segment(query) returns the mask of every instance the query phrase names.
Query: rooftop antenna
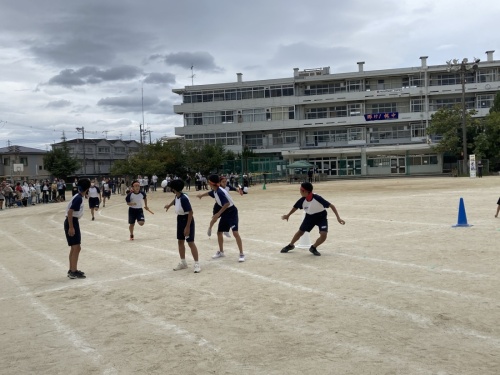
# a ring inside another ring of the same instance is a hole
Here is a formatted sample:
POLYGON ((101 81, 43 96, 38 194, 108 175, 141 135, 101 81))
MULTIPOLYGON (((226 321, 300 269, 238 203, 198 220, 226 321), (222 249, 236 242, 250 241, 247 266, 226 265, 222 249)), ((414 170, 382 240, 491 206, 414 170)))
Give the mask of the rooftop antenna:
POLYGON ((105 134, 105 139, 107 139, 107 135, 109 131, 107 130, 101 132, 105 134))
POLYGON ((192 87, 194 84, 194 76, 195 78, 194 69, 194 65, 192 65, 191 68, 191 77, 190 75, 192 82, 192 87))

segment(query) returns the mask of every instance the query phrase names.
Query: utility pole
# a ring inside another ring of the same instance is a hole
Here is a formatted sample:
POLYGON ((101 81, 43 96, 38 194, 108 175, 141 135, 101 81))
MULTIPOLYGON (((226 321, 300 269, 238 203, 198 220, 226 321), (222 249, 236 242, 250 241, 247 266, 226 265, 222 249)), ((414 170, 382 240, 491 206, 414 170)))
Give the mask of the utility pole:
POLYGON ((447 72, 458 72, 460 76, 460 80, 462 89, 461 103, 462 109, 462 129, 463 165, 462 167, 464 175, 468 175, 468 166, 467 143, 466 116, 467 110, 466 111, 465 93, 466 73, 470 71, 474 74, 478 69, 478 65, 481 59, 474 58, 472 63, 469 63, 467 58, 464 58, 461 63, 456 59, 451 60, 447 61, 447 72))
POLYGON ((76 129, 77 131, 82 133, 83 141, 83 167, 84 175, 86 175, 86 155, 85 136, 85 132, 84 127, 77 127, 76 129))

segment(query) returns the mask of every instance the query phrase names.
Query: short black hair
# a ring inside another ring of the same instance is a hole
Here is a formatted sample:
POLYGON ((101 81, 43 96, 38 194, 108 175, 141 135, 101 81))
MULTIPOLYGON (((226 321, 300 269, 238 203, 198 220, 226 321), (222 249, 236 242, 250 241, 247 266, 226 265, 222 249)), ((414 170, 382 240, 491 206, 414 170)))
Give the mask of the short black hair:
POLYGON ((208 181, 209 181, 215 184, 219 184, 220 183, 220 179, 218 175, 217 174, 213 174, 208 177, 208 181))
POLYGON ((311 183, 307 182, 303 182, 301 185, 301 187, 305 190, 309 192, 312 192, 313 190, 313 185, 311 183))
POLYGON ((184 187, 184 182, 180 179, 176 179, 178 180, 174 180, 169 183, 169 187, 173 190, 177 191, 178 192, 182 192, 182 191, 184 187))
POLYGON ((83 192, 89 189, 91 185, 91 183, 89 179, 87 178, 83 178, 78 180, 77 185, 79 191, 83 192))

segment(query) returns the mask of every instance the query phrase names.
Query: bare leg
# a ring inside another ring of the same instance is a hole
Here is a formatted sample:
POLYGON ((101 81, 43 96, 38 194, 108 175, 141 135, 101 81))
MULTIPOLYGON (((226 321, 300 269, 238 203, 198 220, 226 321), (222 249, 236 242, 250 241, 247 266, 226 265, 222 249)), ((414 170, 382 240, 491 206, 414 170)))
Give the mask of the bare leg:
POLYGON ((75 271, 77 270, 77 266, 80 250, 81 252, 81 245, 72 245, 71 248, 69 256, 69 269, 74 272, 75 271))
POLYGON ((320 236, 316 241, 313 246, 316 248, 322 244, 326 240, 327 236, 327 232, 323 232, 325 231, 321 232, 320 231, 320 236))
POLYGON ((188 242, 188 246, 190 247, 193 258, 195 262, 198 262, 198 250, 196 246, 194 241, 192 242, 188 242))
POLYGON ((185 240, 178 240, 178 245, 179 253, 181 260, 185 260, 185 240))
POLYGON ((233 235, 236 241, 240 254, 243 254, 243 247, 241 238, 238 231, 233 231, 233 235))
POLYGON ((495 217, 499 217, 498 216, 500 212, 500 204, 499 206, 498 204, 496 213, 495 217))
POLYGON ((218 246, 219 244, 219 251, 221 252, 225 251, 223 249, 223 232, 217 232, 218 246))
POLYGON ((301 236, 306 232, 299 230, 294 234, 294 235, 291 242, 289 243, 292 245, 299 240, 301 236))
POLYGON ((130 236, 133 237, 134 228, 135 224, 129 224, 129 228, 130 236))

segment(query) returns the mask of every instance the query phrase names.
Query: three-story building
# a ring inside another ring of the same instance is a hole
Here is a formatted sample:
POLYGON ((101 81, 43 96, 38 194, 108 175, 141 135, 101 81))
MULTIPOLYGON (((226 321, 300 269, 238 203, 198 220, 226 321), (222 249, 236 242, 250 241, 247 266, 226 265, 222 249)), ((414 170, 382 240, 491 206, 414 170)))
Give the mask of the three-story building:
POLYGON ((174 112, 183 116, 184 126, 175 128, 175 133, 189 141, 205 144, 220 144, 233 151, 240 152, 247 146, 260 156, 282 158, 291 162, 304 159, 315 165, 319 172, 330 177, 350 175, 431 174, 444 172, 443 155, 436 153, 431 146, 440 139, 432 139, 426 131, 432 116, 439 108, 459 104, 477 111, 477 118, 487 114, 500 87, 500 62, 493 59, 493 51, 486 51, 486 61, 479 62, 474 70, 464 73, 464 85, 458 72, 449 70, 449 65, 428 66, 426 56, 420 58, 420 66, 416 67, 370 71, 364 71, 364 62, 358 62, 358 72, 330 74, 330 67, 301 70, 295 67, 293 77, 287 78, 244 82, 241 73, 237 74, 237 82, 189 86, 172 91, 182 96, 182 103, 174 106, 174 112), (462 102, 463 89, 466 97, 462 102))

